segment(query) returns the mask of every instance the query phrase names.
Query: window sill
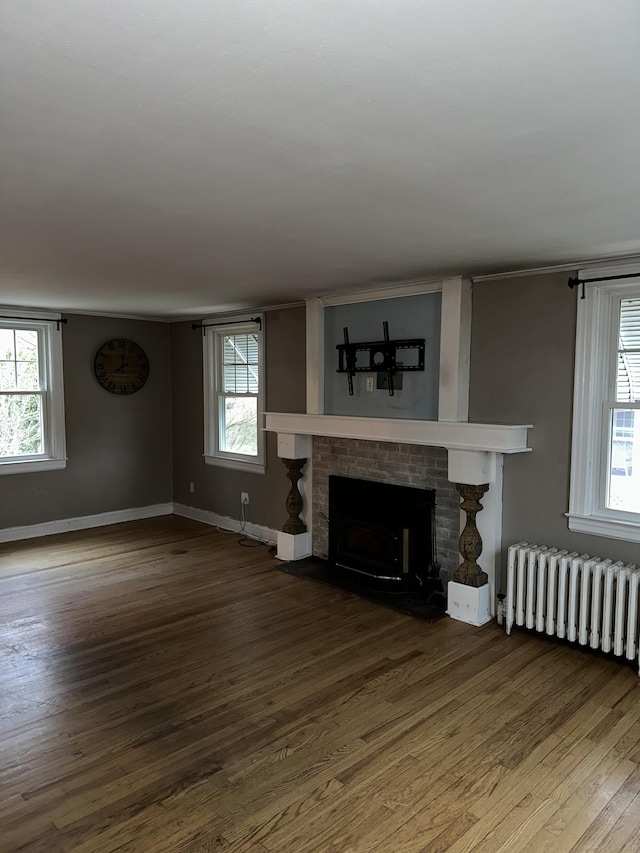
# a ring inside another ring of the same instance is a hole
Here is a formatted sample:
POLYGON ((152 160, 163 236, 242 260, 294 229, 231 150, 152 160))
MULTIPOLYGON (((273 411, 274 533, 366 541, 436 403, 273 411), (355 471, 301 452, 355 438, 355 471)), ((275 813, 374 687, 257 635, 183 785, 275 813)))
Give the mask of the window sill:
POLYGON ((60 459, 41 459, 0 462, 0 475, 9 474, 32 473, 53 470, 60 470, 66 468, 67 460, 65 457, 60 459))
POLYGON ((266 470, 265 463, 240 460, 229 459, 221 457, 206 455, 205 453, 204 458, 206 464, 225 468, 259 474, 264 474, 266 470))
POLYGON ((603 517, 572 514, 567 514, 569 529, 573 531, 620 540, 640 543, 640 523, 612 519, 608 517, 603 517))

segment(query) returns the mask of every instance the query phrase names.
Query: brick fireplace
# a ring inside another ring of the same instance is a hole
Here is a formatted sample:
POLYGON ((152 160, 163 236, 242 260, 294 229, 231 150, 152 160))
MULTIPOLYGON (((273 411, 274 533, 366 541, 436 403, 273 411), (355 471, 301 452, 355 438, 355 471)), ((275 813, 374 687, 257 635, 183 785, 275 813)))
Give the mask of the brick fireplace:
POLYGON ((436 490, 436 545, 438 559, 441 565, 441 578, 445 584, 451 577, 459 562, 458 541, 460 529, 459 512, 459 497, 454 485, 447 478, 448 454, 444 448, 386 442, 317 436, 313 438, 313 471, 311 533, 313 555, 323 558, 328 556, 328 486, 329 475, 335 474, 397 485, 404 485, 436 490))
POLYGON ((292 520, 278 535, 278 556, 285 560, 297 560, 315 553, 320 557, 327 553, 325 515, 328 501, 328 478, 330 474, 352 475, 395 483, 435 489, 440 509, 436 518, 438 557, 444 568, 443 577, 451 576, 452 567, 458 564, 449 586, 449 612, 453 617, 478 625, 484 624, 495 611, 496 579, 501 553, 502 479, 503 454, 527 452, 527 425, 481 424, 458 421, 428 421, 291 413, 265 413, 266 429, 278 433, 278 454, 285 463, 292 487, 286 504, 292 520), (459 533, 460 557, 456 557, 455 542, 459 533), (461 525, 459 508, 465 511, 466 519, 461 525), (482 567, 476 562, 482 554, 482 567), (296 532, 289 533, 292 524, 296 532))

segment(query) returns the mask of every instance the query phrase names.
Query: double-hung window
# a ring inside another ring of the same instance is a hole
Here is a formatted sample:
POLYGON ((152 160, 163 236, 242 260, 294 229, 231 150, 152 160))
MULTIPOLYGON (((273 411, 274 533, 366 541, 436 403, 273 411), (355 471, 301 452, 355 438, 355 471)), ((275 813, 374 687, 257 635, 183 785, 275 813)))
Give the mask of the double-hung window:
MULTIPOLYGON (((638 277, 615 281, 587 283, 584 300, 579 298, 577 333, 569 526, 572 530, 640 542, 640 272, 638 277)), ((580 278, 596 278, 637 272, 640 264, 633 269, 581 270, 580 278)))
POLYGON ((20 312, 13 308, 0 311, 8 317, 0 317, 0 474, 17 473, 65 468, 66 463, 62 363, 62 334, 57 319, 49 319, 50 315, 43 315, 43 319, 35 319, 35 312, 20 312))
POLYGON ((204 348, 205 415, 205 461, 211 464, 263 473, 265 469, 262 423, 264 386, 262 318, 254 318, 260 321, 231 322, 227 325, 205 327, 204 348))

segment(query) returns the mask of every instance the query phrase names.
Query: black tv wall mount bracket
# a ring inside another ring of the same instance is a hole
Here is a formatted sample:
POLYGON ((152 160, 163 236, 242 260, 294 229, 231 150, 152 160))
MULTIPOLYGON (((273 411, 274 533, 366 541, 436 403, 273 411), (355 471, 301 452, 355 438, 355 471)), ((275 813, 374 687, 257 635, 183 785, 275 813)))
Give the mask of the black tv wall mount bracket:
POLYGON ((384 341, 349 343, 348 327, 343 327, 344 343, 336 346, 339 353, 339 364, 337 372, 347 374, 348 380, 349 396, 353 395, 353 378, 356 373, 367 372, 386 372, 389 395, 394 396, 393 377, 397 372, 424 371, 425 339, 409 339, 389 340, 388 321, 383 321, 384 341), (403 350, 416 350, 417 363, 408 365, 398 361, 397 354, 403 350))

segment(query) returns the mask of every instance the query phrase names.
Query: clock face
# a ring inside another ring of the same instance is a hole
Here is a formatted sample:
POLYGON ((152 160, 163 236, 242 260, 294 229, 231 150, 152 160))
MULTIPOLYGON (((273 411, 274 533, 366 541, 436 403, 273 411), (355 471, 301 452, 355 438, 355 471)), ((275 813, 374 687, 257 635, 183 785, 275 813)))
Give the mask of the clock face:
POLYGON ((99 348, 94 361, 94 372, 99 383, 108 391, 115 394, 126 395, 139 391, 144 385, 149 375, 149 364, 148 359, 143 349, 133 341, 122 338, 118 338, 107 341, 99 348))

